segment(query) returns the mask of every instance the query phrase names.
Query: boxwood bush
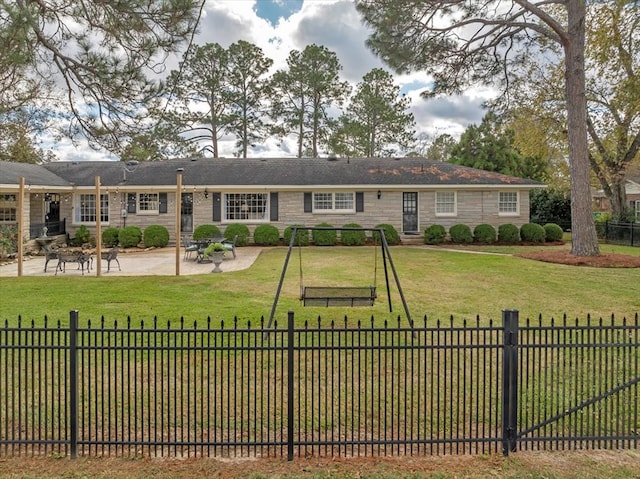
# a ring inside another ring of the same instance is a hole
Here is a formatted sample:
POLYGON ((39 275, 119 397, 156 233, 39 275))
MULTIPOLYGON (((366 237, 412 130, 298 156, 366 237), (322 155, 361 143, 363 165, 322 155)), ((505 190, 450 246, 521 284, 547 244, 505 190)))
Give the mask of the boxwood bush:
MULTIPOLYGON (((398 233, 394 226, 387 224, 379 224, 374 227, 376 228, 380 228, 384 230, 385 237, 388 245, 396 245, 400 243, 400 238, 398 233)), ((381 239, 379 234, 377 231, 373 233, 373 239, 376 244, 380 243, 381 239)))
POLYGON ((166 227, 159 225, 151 225, 146 227, 143 233, 143 242, 146 247, 164 247, 168 245, 169 239, 169 233, 166 227))
MULTIPOLYGON (((294 241, 294 245, 298 246, 305 246, 309 245, 309 230, 298 230, 296 237, 294 241)), ((283 235, 285 244, 288 246, 290 243, 292 235, 293 226, 304 226, 302 225, 293 225, 285 228, 283 235)))
MULTIPOLYGON (((315 245, 320 246, 332 246, 336 245, 337 241, 337 234, 336 230, 312 230, 312 238, 315 245)), ((321 223, 315 226, 319 227, 332 227, 332 225, 327 223, 321 223)))
POLYGON ((546 235, 543 226, 533 223, 523 224, 520 230, 520 236, 522 240, 526 242, 541 243, 545 242, 546 235))
POLYGON ((220 230, 217 225, 208 224, 204 224, 196 227, 193 233, 193 239, 197 240, 202 239, 206 239, 214 237, 218 237, 222 236, 220 230))
POLYGON ((119 244, 124 248, 137 246, 141 242, 142 238, 142 232, 140 228, 136 226, 128 226, 121 229, 118 236, 119 244))
POLYGON ((501 224, 498 229, 498 241, 508 244, 515 244, 519 242, 520 238, 520 233, 518 227, 513 224, 501 224))
POLYGON ((545 233, 545 238, 547 242, 561 241, 563 236, 563 232, 562 228, 558 225, 554 223, 548 223, 543 226, 545 233))
POLYGON ((263 224, 256 227, 253 235, 255 244, 265 246, 273 246, 279 244, 279 233, 278 228, 274 226, 269 224, 263 224))
MULTIPOLYGON (((366 244, 366 232, 362 230, 348 230, 340 232, 340 239, 342 244, 346 246, 361 246, 366 244)), ((361 228, 361 225, 354 223, 344 224, 343 227, 348 228, 361 228)))
POLYGON ((424 234, 424 243, 431 245, 440 244, 444 242, 446 238, 446 230, 444 226, 438 224, 434 224, 426 228, 424 234))
POLYGON ((473 233, 473 237, 475 242, 485 244, 490 244, 495 242, 497 237, 495 228, 491 225, 487 224, 479 224, 474 228, 473 233))
POLYGON ((111 247, 117 246, 118 244, 119 229, 116 227, 106 227, 102 232, 102 243, 104 246, 111 247))
POLYGON ((457 244, 473 243, 473 237, 471 229, 468 225, 464 224, 457 224, 452 226, 449 230, 449 234, 452 242, 457 244))
POLYGON ((224 233, 224 237, 229 241, 233 241, 234 236, 239 235, 235 246, 246 246, 249 244, 250 232, 249 228, 243 224, 236 223, 234 224, 230 224, 226 227, 224 233))

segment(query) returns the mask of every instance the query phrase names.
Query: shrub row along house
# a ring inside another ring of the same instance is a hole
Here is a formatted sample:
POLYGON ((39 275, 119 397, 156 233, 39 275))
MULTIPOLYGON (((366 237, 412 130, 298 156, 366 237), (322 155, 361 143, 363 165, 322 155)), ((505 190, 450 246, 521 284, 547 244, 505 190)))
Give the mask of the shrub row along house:
POLYGON ((505 222, 519 226, 529 222, 529 196, 531 189, 546 186, 536 181, 420 158, 330 158, 308 159, 281 158, 265 159, 185 159, 143 163, 108 161, 54 162, 40 165, 0 162, 0 225, 17 224, 19 184, 23 177, 25 194, 23 212, 24 236, 34 238, 41 235, 45 225, 50 234, 72 234, 84 224, 94 235, 96 223, 96 176, 100 183, 101 226, 121 227, 134 225, 143 229, 149 225, 164 225, 171 233, 171 242, 175 241, 175 223, 180 217, 182 233, 188 233, 201 224, 214 224, 222 227, 234 223, 246 224, 251 230, 261 224, 272 224, 281 231, 293 224, 309 226, 326 223, 336 226, 353 223, 369 228, 382 223, 392 225, 403 235, 420 234, 427 226, 438 223, 446 227, 461 223, 471 226, 486 223, 497 227, 505 222), (181 184, 181 204, 179 216, 176 211, 179 176, 181 184))

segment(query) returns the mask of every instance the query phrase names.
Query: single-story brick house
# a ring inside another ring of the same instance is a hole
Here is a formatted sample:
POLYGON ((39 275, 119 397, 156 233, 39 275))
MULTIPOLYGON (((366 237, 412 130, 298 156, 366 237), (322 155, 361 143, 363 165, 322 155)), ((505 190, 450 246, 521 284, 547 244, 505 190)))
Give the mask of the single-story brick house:
MULTIPOLYGON (((640 177, 630 177, 625 180, 625 190, 628 203, 631 210, 635 213, 636 221, 640 221, 640 177)), ((594 212, 599 213, 611 213, 612 211, 611 205, 603 190, 598 190, 592 193, 594 208, 594 212)))
POLYGON ((181 231, 187 233, 199 224, 215 224, 222 227, 231 223, 244 223, 252 230, 259 224, 269 223, 281 230, 293 224, 312 226, 325 222, 338 227, 351 222, 369 228, 381 223, 391 224, 403 235, 420 234, 431 224, 451 225, 463 223, 473 227, 484 222, 494 225, 512 223, 518 226, 529 222, 529 194, 532 189, 546 186, 536 181, 420 158, 213 159, 199 158, 142 163, 107 161, 54 162, 40 165, 0 162, 0 224, 16 223, 20 177, 25 181, 24 220, 24 235, 34 238, 40 235, 45 225, 51 233, 65 232, 73 236, 77 228, 84 224, 93 233, 96 223, 96 176, 100 179, 102 227, 135 225, 143 228, 154 223, 166 226, 174 241, 178 176, 181 175, 181 231))

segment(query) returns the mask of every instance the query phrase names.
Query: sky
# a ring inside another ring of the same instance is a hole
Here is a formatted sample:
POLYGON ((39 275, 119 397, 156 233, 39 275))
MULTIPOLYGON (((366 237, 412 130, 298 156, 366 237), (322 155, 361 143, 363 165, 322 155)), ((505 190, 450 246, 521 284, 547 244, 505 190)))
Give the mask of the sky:
MULTIPOLYGON (((260 46, 266 56, 274 60, 273 71, 286 67, 286 60, 291 50, 302 50, 310 44, 322 45, 335 52, 343 68, 340 76, 354 86, 373 68, 382 68, 391 72, 365 45, 369 33, 356 10, 352 0, 206 0, 201 19, 199 31, 194 40, 194 44, 218 43, 225 48, 241 39, 260 46)), ((482 103, 492 96, 491 89, 470 89, 464 95, 444 97, 427 100, 420 97, 420 93, 428 86, 430 79, 425 73, 418 72, 408 75, 393 75, 403 94, 411 98, 411 111, 415 117, 417 133, 424 133, 432 137, 448 132, 456 138, 471 124, 479 124, 483 116, 482 103)), ((295 156, 295 148, 291 143, 280 146, 274 140, 258 147, 251 156, 295 156)), ((58 151, 64 159, 99 159, 105 155, 67 144, 58 144, 58 151)), ((233 140, 221 143, 222 156, 232 156, 233 140)), ((179 59, 174 59, 175 64, 169 63, 168 69, 177 68, 179 59)))

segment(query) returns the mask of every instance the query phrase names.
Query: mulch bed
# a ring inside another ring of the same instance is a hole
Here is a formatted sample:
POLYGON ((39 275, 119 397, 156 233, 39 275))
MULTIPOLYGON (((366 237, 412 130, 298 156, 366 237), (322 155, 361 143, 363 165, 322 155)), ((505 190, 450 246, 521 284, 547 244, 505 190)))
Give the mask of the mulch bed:
POLYGON ((640 268, 640 256, 635 256, 612 253, 602 253, 597 256, 574 256, 568 251, 539 251, 527 253, 519 254, 515 256, 545 262, 577 266, 583 266, 605 268, 640 268))

